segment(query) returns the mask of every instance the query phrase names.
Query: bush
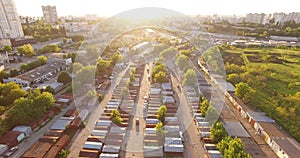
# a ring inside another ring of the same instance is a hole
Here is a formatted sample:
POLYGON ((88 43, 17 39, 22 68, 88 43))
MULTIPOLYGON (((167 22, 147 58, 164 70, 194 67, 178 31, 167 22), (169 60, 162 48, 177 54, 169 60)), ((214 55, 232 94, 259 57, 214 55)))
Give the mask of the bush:
POLYGON ((57 44, 49 44, 51 45, 47 45, 40 49, 38 51, 39 54, 48 53, 59 53, 61 51, 61 47, 60 49, 57 44))
POLYGON ((123 119, 122 119, 119 111, 117 110, 113 110, 111 113, 111 118, 113 123, 119 124, 122 123, 123 119))
POLYGON ((163 106, 161 106, 159 110, 157 112, 157 119, 158 119, 162 122, 166 121, 165 120, 166 112, 167 112, 167 108, 164 104, 163 106))
POLYGON ((62 71, 59 75, 57 79, 58 82, 65 84, 69 83, 73 80, 72 79, 66 71, 62 71))

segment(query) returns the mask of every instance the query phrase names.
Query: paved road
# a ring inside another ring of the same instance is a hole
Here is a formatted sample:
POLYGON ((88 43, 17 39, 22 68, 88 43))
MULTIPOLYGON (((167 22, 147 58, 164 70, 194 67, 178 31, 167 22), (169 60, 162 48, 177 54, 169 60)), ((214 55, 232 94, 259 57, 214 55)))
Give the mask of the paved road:
POLYGON ((126 152, 125 157, 128 158, 136 157, 141 158, 139 157, 144 157, 144 153, 143 149, 144 145, 144 133, 146 124, 145 122, 143 109, 144 101, 144 96, 148 94, 150 86, 150 84, 147 77, 148 74, 146 70, 150 66, 146 65, 144 70, 144 74, 142 79, 141 81, 141 85, 138 97, 140 97, 139 98, 136 105, 135 106, 135 115, 132 120, 131 125, 132 125, 129 134, 129 138, 127 144, 126 152), (137 125, 136 121, 137 117, 139 120, 139 124, 137 125))
POLYGON ((177 95, 175 97, 177 101, 178 107, 178 109, 177 116, 181 123, 181 128, 184 134, 183 133, 184 139, 184 144, 185 148, 184 153, 184 157, 188 158, 192 158, 203 157, 205 153, 201 143, 199 133, 197 129, 197 125, 194 124, 193 119, 191 107, 190 107, 186 96, 183 92, 178 90, 176 86, 180 84, 176 78, 172 75, 171 76, 171 77, 173 85, 173 89, 177 95))

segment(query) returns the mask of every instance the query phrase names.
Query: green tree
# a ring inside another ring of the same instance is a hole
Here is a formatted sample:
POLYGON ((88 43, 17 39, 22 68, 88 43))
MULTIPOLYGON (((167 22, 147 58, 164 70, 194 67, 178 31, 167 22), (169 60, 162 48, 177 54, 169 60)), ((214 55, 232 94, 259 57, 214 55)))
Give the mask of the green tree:
POLYGON ((236 84, 240 82, 240 78, 238 74, 234 73, 227 75, 227 81, 228 81, 235 85, 236 84))
POLYGON ((123 119, 122 119, 119 111, 117 110, 113 110, 111 113, 111 118, 113 123, 119 124, 122 123, 123 119))
POLYGON ((192 67, 190 65, 190 63, 187 56, 186 56, 182 54, 178 55, 176 59, 176 63, 180 69, 180 70, 184 70, 183 71, 187 69, 188 67, 192 67))
POLYGON ((217 147, 221 154, 224 154, 226 148, 227 150, 229 143, 232 139, 230 136, 226 136, 226 137, 222 139, 222 140, 218 142, 217 147))
POLYGON ((98 102, 101 103, 101 102, 104 98, 105 97, 101 94, 100 93, 96 94, 98 95, 98 102))
POLYGON ((157 119, 158 119, 162 122, 166 121, 165 120, 166 113, 167 111, 167 107, 164 105, 163 104, 157 112, 157 117, 156 115, 157 119))
POLYGON ((121 92, 122 98, 125 98, 128 94, 129 96, 129 89, 126 87, 122 87, 121 92))
POLYGON ((68 59, 66 58, 71 58, 73 64, 75 62, 77 55, 76 53, 69 53, 65 55, 63 55, 63 58, 68 59))
POLYGON ((166 77, 166 73, 161 71, 160 72, 154 75, 154 78, 155 82, 160 83, 160 84, 163 83, 168 82, 168 78, 166 77))
POLYGON ((95 66, 91 65, 87 66, 86 66, 82 68, 78 71, 77 70, 76 76, 76 80, 80 82, 82 83, 80 84, 88 83, 92 83, 94 82, 96 69, 95 66))
POLYGON ((101 58, 99 58, 97 62, 97 69, 100 74, 101 75, 105 74, 107 70, 110 66, 111 62, 110 60, 106 60, 101 58))
POLYGON ((192 69, 188 69, 184 75, 183 84, 185 86, 195 86, 197 82, 196 73, 196 71, 192 69))
POLYGON ((110 67, 112 67, 118 62, 122 60, 122 54, 121 56, 120 52, 118 52, 114 54, 110 57, 111 64, 110 62, 110 67))
POLYGON ((72 79, 69 74, 65 71, 62 71, 58 76, 57 81, 64 84, 70 83, 72 80, 72 79))
POLYGON ((14 101, 22 97, 25 97, 27 94, 27 92, 22 89, 19 85, 13 82, 11 82, 4 84, 0 83, 0 105, 5 106, 9 106, 14 103, 14 101))
POLYGON ((83 68, 83 65, 82 64, 78 62, 74 62, 70 67, 69 69, 69 73, 73 73, 74 72, 75 73, 82 68, 83 68))
POLYGON ((19 71, 17 69, 13 68, 11 69, 10 70, 9 75, 10 77, 14 77, 18 75, 19 75, 19 71))
POLYGON ((209 106, 209 103, 207 99, 205 99, 201 102, 200 106, 200 110, 203 116, 206 116, 207 110, 209 106))
POLYGON ((35 92, 35 94, 28 95, 30 96, 26 98, 22 97, 16 100, 15 101, 12 108, 8 112, 6 116, 5 120, 9 122, 8 126, 11 128, 18 125, 22 125, 34 120, 36 120, 40 118, 44 115, 46 111, 54 106, 54 102, 55 100, 52 94, 47 92, 39 93, 40 92, 35 92))
POLYGON ((245 102, 246 102, 246 103, 250 101, 251 98, 255 92, 255 90, 250 87, 247 83, 241 82, 240 83, 236 85, 236 89, 235 94, 245 102))
POLYGON ((3 79, 7 79, 9 75, 8 75, 6 71, 2 70, 1 72, 0 70, 0 82, 3 82, 3 79))
POLYGON ((232 139, 231 140, 228 144, 228 149, 227 147, 224 151, 224 153, 223 157, 226 158, 231 158, 235 157, 242 158, 250 158, 251 156, 244 151, 244 147, 241 140, 242 139, 236 138, 232 139))
POLYGON ((45 53, 59 53, 61 50, 57 44, 51 44, 47 45, 42 48, 38 50, 38 53, 42 54, 45 53))
POLYGON ((34 55, 35 55, 34 49, 33 48, 31 44, 25 44, 25 45, 18 47, 18 50, 17 48, 18 53, 22 54, 26 56, 30 56, 30 57, 34 55))
POLYGON ((188 56, 193 52, 189 49, 185 50, 180 50, 179 53, 186 56, 188 56))
POLYGON ((96 45, 88 45, 86 48, 87 55, 92 58, 97 58, 99 55, 100 50, 99 49, 96 45))
POLYGON ((228 135, 227 132, 224 127, 222 123, 223 122, 217 121, 210 129, 211 134, 210 135, 211 140, 214 142, 218 142, 220 141, 228 135))
POLYGON ((162 122, 158 122, 155 126, 155 130, 157 135, 163 138, 167 133, 167 131, 163 129, 163 123, 162 122))
POLYGON ((10 46, 5 46, 4 49, 5 51, 9 52, 13 50, 14 49, 10 46))
POLYGON ((220 111, 219 113, 215 107, 214 107, 212 102, 211 102, 207 109, 206 115, 206 119, 210 124, 214 124, 219 118, 220 114, 220 111))
POLYGON ((21 72, 23 72, 23 73, 29 70, 29 68, 28 64, 24 63, 26 64, 22 64, 20 67, 21 72))
POLYGON ((47 57, 45 56, 39 56, 38 55, 37 60, 41 62, 42 66, 43 65, 47 63, 47 57))
POLYGON ((61 149, 63 150, 59 151, 58 156, 58 158, 67 158, 67 157, 70 152, 69 150, 61 149))
POLYGON ((164 64, 157 64, 154 68, 152 72, 152 77, 156 76, 154 75, 157 74, 160 72, 166 72, 166 68, 164 64))
POLYGON ((43 90, 46 92, 50 92, 48 93, 54 94, 55 92, 55 90, 50 86, 45 86, 47 87, 43 90))
POLYGON ((164 49, 160 54, 160 56, 164 57, 164 58, 168 59, 176 55, 177 51, 177 49, 173 47, 169 47, 168 49, 164 49))

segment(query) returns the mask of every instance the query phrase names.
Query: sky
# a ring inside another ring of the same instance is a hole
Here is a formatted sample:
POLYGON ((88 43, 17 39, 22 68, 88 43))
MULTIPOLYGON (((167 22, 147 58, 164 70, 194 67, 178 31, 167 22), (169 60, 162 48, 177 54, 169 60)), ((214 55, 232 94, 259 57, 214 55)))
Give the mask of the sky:
POLYGON ((21 16, 42 16, 42 5, 55 5, 57 9, 58 16, 66 16, 70 15, 77 16, 83 16, 87 14, 96 14, 99 16, 105 16, 109 17, 128 10, 145 7, 156 7, 170 9, 182 13, 186 15, 211 15, 215 14, 222 15, 239 15, 244 16, 248 13, 266 13, 283 12, 287 13, 294 12, 300 12, 300 1, 296 0, 227 0, 156 0, 14 0, 19 14, 21 16))

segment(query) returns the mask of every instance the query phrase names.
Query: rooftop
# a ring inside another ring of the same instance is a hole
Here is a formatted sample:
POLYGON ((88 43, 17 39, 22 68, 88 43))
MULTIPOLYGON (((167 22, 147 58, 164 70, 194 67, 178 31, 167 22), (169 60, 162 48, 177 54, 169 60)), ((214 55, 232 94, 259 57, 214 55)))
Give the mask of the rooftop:
POLYGON ((247 114, 257 122, 275 122, 274 120, 266 116, 265 113, 261 112, 247 112, 247 114))
POLYGON ((250 135, 248 133, 241 124, 240 122, 224 122, 224 127, 230 136, 235 137, 250 137, 250 135))
POLYGON ((271 122, 259 122, 259 124, 263 129, 269 136, 269 137, 273 138, 274 137, 290 137, 280 126, 275 123, 271 122))
POLYGON ((274 140, 273 141, 277 143, 286 153, 287 154, 291 157, 289 158, 298 158, 300 154, 300 145, 295 139, 291 138, 283 138, 276 137, 272 139, 274 140))
POLYGON ((22 78, 20 79, 26 80, 30 82, 32 82, 36 79, 57 69, 66 65, 65 61, 59 60, 58 60, 54 62, 50 62, 45 65, 38 67, 34 69, 23 74, 17 76, 17 78, 22 78))

